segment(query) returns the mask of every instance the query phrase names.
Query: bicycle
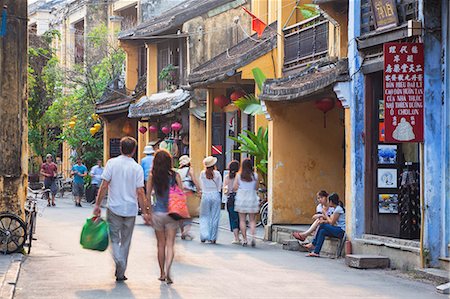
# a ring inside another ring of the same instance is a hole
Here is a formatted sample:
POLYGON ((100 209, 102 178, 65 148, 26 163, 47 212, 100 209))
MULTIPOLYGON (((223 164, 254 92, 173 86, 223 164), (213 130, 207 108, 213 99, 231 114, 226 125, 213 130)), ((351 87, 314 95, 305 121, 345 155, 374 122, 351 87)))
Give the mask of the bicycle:
MULTIPOLYGON (((33 240, 37 240, 33 236, 35 233, 36 225, 36 221, 38 213, 38 208, 37 210, 39 195, 42 200, 48 201, 50 197, 51 189, 32 190, 31 188, 28 188, 28 192, 27 199, 25 206, 25 218, 26 234, 25 241, 26 241, 24 245, 28 247, 28 255, 31 251, 32 243, 33 240)), ((43 209, 42 208, 39 214, 41 217, 43 209)))
POLYGON ((24 221, 18 216, 14 214, 10 213, 2 213, 0 216, 0 250, 3 254, 7 254, 14 253, 21 251, 25 243, 26 239, 26 225, 24 221))
POLYGON ((56 184, 58 192, 57 193, 61 198, 63 197, 65 192, 71 192, 72 190, 72 179, 69 178, 65 179, 63 178, 62 174, 59 174, 56 178, 56 184))
POLYGON ((267 189, 265 188, 260 188, 259 187, 258 192, 260 195, 260 208, 258 217, 256 225, 259 226, 263 225, 264 228, 267 225, 268 221, 268 206, 267 193, 267 189))

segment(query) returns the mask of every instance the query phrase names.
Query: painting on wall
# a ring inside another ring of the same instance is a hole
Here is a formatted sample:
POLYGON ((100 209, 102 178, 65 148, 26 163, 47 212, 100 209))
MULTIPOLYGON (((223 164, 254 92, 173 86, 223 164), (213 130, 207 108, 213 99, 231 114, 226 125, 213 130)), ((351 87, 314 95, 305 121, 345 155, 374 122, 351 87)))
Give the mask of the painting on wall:
POLYGON ((397 145, 385 145, 382 144, 378 145, 378 164, 388 164, 392 165, 397 163, 397 145))
POLYGON ((378 197, 378 210, 380 214, 397 214, 398 212, 398 195, 396 194, 379 194, 378 197))
POLYGON ((397 169, 387 169, 379 168, 378 171, 378 188, 397 188, 397 169))

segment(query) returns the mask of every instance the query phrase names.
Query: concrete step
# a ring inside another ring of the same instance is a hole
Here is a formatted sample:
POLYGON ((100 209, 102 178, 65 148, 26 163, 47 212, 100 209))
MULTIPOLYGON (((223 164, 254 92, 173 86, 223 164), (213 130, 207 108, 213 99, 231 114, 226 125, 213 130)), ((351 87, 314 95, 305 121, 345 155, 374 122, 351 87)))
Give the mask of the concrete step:
POLYGON ((353 268, 364 269, 387 268, 389 267, 390 262, 389 258, 384 256, 367 255, 349 254, 351 255, 346 255, 345 261, 348 266, 353 268))
POLYGON ((444 284, 449 282, 450 281, 449 276, 449 272, 445 270, 434 268, 421 268, 415 270, 419 277, 424 278, 431 281, 436 284, 444 284))
POLYGON ((448 257, 441 257, 440 259, 439 257, 440 263, 440 268, 443 270, 450 271, 450 258, 448 257))

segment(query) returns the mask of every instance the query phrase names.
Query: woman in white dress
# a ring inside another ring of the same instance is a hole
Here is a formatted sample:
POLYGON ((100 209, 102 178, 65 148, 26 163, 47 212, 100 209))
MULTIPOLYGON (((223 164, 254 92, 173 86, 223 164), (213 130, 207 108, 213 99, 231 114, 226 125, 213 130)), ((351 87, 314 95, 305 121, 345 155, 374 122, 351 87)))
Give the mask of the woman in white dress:
POLYGON ((235 211, 239 213, 240 229, 243 236, 243 243, 244 248, 248 244, 247 235, 246 219, 248 213, 250 224, 250 233, 252 238, 251 245, 253 248, 255 245, 255 239, 254 239, 256 227, 256 215, 259 211, 259 199, 257 195, 257 191, 259 179, 257 173, 254 172, 252 160, 248 158, 242 161, 240 170, 235 180, 233 189, 236 193, 235 207, 235 211))
POLYGON ((218 229, 220 217, 221 201, 222 178, 219 171, 215 170, 215 166, 217 162, 217 158, 210 156, 202 160, 205 168, 200 175, 200 184, 202 195, 200 206, 200 239, 202 243, 208 241, 215 245, 217 239, 218 229))

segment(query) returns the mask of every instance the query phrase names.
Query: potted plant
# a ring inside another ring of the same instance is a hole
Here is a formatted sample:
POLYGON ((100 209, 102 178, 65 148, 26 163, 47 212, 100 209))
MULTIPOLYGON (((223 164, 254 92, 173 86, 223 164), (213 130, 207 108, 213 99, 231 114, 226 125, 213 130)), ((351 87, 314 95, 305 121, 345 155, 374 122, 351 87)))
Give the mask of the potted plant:
POLYGON ((177 87, 174 82, 176 78, 176 68, 171 64, 169 64, 161 70, 158 76, 159 80, 163 81, 165 86, 166 90, 171 92, 176 91, 177 87))

